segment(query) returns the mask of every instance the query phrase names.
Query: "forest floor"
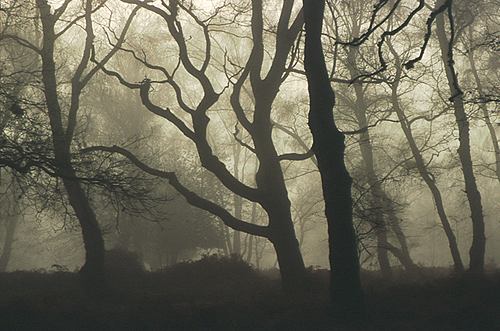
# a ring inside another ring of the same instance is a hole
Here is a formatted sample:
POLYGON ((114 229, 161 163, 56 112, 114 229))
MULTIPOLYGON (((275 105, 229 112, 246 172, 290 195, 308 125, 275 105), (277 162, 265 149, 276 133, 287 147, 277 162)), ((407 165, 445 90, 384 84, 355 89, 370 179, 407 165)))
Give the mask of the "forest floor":
POLYGON ((366 321, 352 321, 348 324, 332 318, 328 297, 328 272, 324 270, 311 270, 308 294, 298 299, 291 299, 282 293, 276 271, 259 272, 253 270, 244 263, 231 259, 206 258, 200 262, 182 263, 158 272, 145 272, 115 268, 110 274, 108 290, 100 300, 87 296, 80 285, 78 274, 69 272, 16 272, 0 274, 0 330, 475 330, 500 330, 500 272, 491 272, 482 277, 456 276, 443 269, 423 269, 419 275, 410 275, 401 271, 396 273, 391 280, 382 279, 378 273, 363 272, 366 305, 369 315, 366 321))

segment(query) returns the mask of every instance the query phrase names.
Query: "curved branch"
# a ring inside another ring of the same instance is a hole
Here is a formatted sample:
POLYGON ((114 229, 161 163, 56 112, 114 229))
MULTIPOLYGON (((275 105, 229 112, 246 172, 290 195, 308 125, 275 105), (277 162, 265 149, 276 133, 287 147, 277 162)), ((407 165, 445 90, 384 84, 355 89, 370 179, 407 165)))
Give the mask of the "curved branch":
POLYGON ((147 173, 154 176, 167 179, 170 185, 180 193, 186 200, 189 204, 206 211, 220 218, 224 224, 235 230, 244 232, 253 235, 261 237, 269 238, 269 230, 267 226, 261 226, 243 221, 235 217, 224 208, 190 190, 181 183, 175 173, 160 170, 151 167, 139 160, 134 154, 127 150, 115 145, 111 147, 103 146, 92 146, 81 151, 84 153, 96 151, 101 151, 120 154, 125 157, 137 167, 147 173))

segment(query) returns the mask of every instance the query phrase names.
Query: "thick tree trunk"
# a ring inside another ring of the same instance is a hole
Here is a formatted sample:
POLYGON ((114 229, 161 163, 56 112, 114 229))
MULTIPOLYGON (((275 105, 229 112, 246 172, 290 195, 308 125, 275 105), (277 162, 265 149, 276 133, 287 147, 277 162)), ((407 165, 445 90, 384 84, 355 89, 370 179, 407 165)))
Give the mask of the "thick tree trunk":
MULTIPOLYGON (((62 179, 67 192, 69 201, 73 209, 81 227, 85 251, 85 262, 80 271, 84 281, 89 285, 93 287, 95 286, 100 287, 103 285, 104 277, 104 259, 105 251, 104 242, 101 231, 94 212, 86 195, 81 185, 77 180, 67 179, 62 179)), ((72 177, 75 177, 75 173, 70 171, 72 177)))
POLYGON ((288 230, 284 227, 277 227, 274 235, 270 239, 276 252, 277 259, 280 270, 281 280, 282 278, 283 287, 288 294, 302 293, 305 288, 305 268, 297 239, 290 232, 290 227, 288 230))
POLYGON ((296 236, 290 210, 290 203, 280 166, 276 156, 275 163, 260 154, 261 164, 256 176, 259 187, 264 188, 264 192, 268 192, 263 207, 267 212, 269 219, 270 240, 275 248, 278 261, 284 289, 287 293, 292 294, 296 292, 301 292, 304 285, 306 274, 305 266, 296 236))
MULTIPOLYGON (((463 101, 463 93, 460 88, 454 66, 453 51, 453 35, 451 41, 447 38, 445 26, 445 13, 436 16, 436 31, 438 38, 441 54, 442 61, 444 65, 454 111, 455 118, 458 130, 459 140, 459 146, 457 150, 461 164, 467 198, 471 212, 472 228, 472 244, 469 253, 470 258, 469 271, 482 273, 484 269, 485 241, 485 230, 483 212, 480 193, 477 186, 474 174, 470 146, 470 142, 469 121, 466 114, 463 101)), ((452 21, 451 7, 448 12, 448 16, 452 21)))
MULTIPOLYGON (((301 292, 304 287, 306 276, 306 270, 295 232, 290 209, 290 204, 281 170, 272 174, 272 168, 265 168, 264 171, 258 171, 257 176, 259 187, 263 187, 269 193, 263 206, 267 213, 269 218, 269 228, 270 232, 269 239, 272 243, 275 249, 280 270, 283 286, 286 292, 290 294, 301 292), (262 184, 264 179, 267 184, 262 184), (264 174, 264 178, 258 178, 264 174)), ((260 166, 266 167, 266 161, 260 166)))
POLYGON ((261 162, 259 170, 256 175, 256 179, 259 187, 263 188, 264 192, 268 192, 263 207, 267 212, 269 219, 270 240, 275 248, 284 290, 291 295, 296 292, 300 292, 304 285, 306 273, 305 267, 296 236, 290 210, 290 203, 286 189, 282 172, 276 156, 274 161, 262 155, 259 155, 261 162))
POLYGON ((5 223, 6 221, 5 228, 5 235, 1 253, 0 258, 0 272, 5 272, 7 268, 11 256, 13 243, 14 243, 15 233, 18 221, 18 215, 13 215, 11 216, 6 216, 5 223))
POLYGON ((335 95, 330 85, 322 47, 321 36, 325 1, 303 0, 306 37, 305 46, 305 68, 308 84, 310 102, 309 119, 309 125, 313 138, 313 150, 318 161, 318 166, 321 176, 323 192, 325 203, 325 209, 328 225, 331 277, 330 292, 336 313, 364 314, 363 296, 360 279, 360 270, 356 236, 352 221, 352 201, 351 192, 352 180, 346 168, 344 160, 345 138, 336 126, 332 112, 335 102, 335 95))
POLYGON ((259 87, 255 87, 254 93, 259 96, 255 101, 254 131, 252 135, 256 153, 259 163, 255 178, 257 186, 262 193, 261 205, 268 215, 269 221, 269 239, 276 250, 283 286, 286 292, 290 294, 303 291, 306 278, 306 270, 297 239, 291 213, 291 206, 285 181, 279 158, 272 137, 272 127, 270 117, 273 102, 278 91, 277 85, 273 82, 269 83, 263 82, 259 87))

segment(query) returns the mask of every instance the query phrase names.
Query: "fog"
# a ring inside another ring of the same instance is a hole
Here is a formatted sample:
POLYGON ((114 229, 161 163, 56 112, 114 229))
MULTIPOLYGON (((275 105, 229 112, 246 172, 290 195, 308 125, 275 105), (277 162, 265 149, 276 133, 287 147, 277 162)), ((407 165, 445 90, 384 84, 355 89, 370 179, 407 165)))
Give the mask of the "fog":
POLYGON ((280 278, 286 294, 303 283, 306 272, 319 275, 330 270, 330 293, 335 311, 359 311, 360 303, 341 297, 355 290, 361 274, 361 286, 368 286, 364 275, 380 275, 381 282, 399 279, 427 279, 422 275, 495 274, 500 263, 500 131, 497 1, 438 1, 431 3, 404 1, 325 1, 319 1, 304 10, 300 1, 270 1, 0 0, 0 272, 16 274, 19 270, 36 274, 79 273, 86 290, 100 288, 112 274, 108 266, 123 264, 124 276, 132 263, 145 273, 156 274, 213 259, 236 259, 254 271, 280 278))

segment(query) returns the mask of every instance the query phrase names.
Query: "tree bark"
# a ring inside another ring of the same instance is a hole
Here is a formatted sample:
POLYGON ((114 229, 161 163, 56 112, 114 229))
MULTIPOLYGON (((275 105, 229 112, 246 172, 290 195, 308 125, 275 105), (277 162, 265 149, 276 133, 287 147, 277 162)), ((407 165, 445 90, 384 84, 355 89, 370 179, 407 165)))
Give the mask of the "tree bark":
MULTIPOLYGON (((470 143, 469 121, 464 106, 463 97, 463 93, 460 87, 454 65, 453 49, 454 32, 452 28, 451 40, 448 40, 445 25, 445 13, 437 15, 436 22, 436 31, 440 47, 442 60, 445 70, 451 97, 450 100, 453 106, 455 119, 457 125, 459 138, 459 146, 457 150, 461 164, 467 198, 471 212, 472 230, 472 242, 469 254, 470 258, 469 271, 474 272, 482 273, 484 269, 485 241, 485 230, 481 195, 478 189, 474 174, 470 143)), ((450 23, 453 27, 453 19, 451 3, 447 12, 450 23)))
POLYGON ((321 38, 325 1, 317 1, 303 0, 306 37, 305 42, 305 57, 304 64, 308 84, 310 108, 309 113, 309 125, 313 138, 313 150, 318 162, 318 167, 320 172, 325 203, 325 210, 328 226, 331 276, 330 293, 335 312, 339 313, 364 314, 364 305, 360 277, 359 257, 357 247, 357 240, 353 225, 351 188, 352 180, 346 168, 344 158, 345 145, 343 133, 339 131, 335 123, 332 110, 335 104, 335 95, 330 85, 329 79, 322 47, 321 38))

